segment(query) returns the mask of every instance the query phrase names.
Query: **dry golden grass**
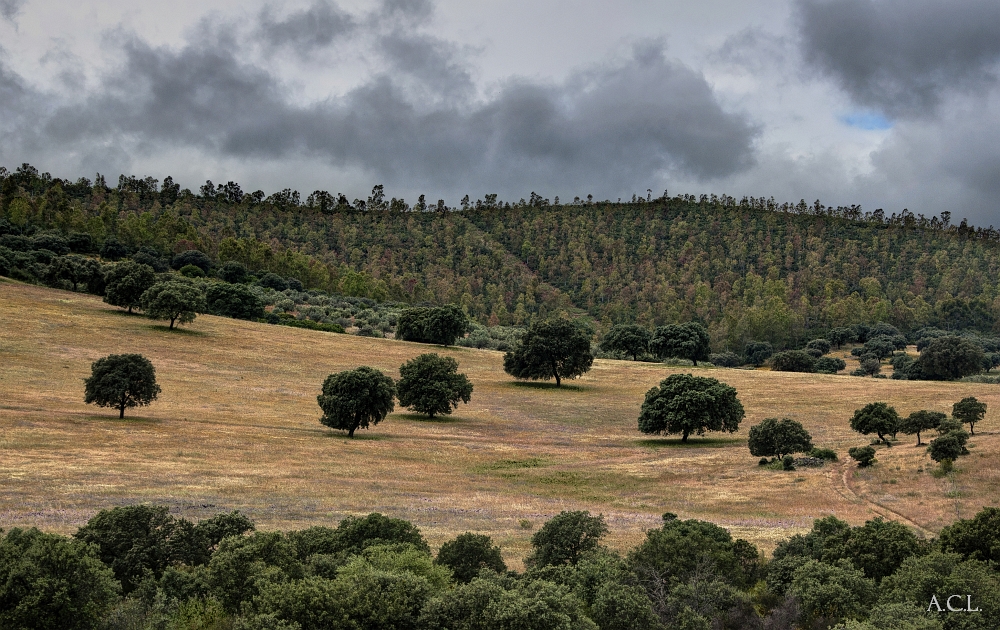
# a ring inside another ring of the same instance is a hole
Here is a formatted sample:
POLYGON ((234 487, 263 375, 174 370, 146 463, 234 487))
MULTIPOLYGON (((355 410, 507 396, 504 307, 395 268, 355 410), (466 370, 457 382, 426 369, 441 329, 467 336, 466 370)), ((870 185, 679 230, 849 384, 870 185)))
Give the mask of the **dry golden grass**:
POLYGON ((904 522, 927 535, 998 500, 1000 487, 997 463, 1000 386, 915 382, 725 369, 698 369, 735 387, 748 413, 741 432, 694 437, 684 446, 676 438, 648 438, 635 430, 644 391, 677 370, 653 364, 598 360, 590 373, 558 390, 546 384, 516 383, 502 371, 500 353, 338 335, 203 316, 179 331, 112 309, 95 297, 0 281, 0 527, 33 525, 68 534, 102 508, 135 502, 165 504, 178 514, 195 519, 239 507, 265 528, 288 529, 336 522, 345 515, 377 511, 414 521, 434 546, 463 531, 486 532, 502 545, 507 561, 519 567, 533 530, 562 509, 585 509, 606 515, 611 531, 609 544, 622 549, 636 544, 665 511, 716 522, 768 550, 780 539, 808 528, 814 518, 832 514, 856 524, 879 515, 904 522), (475 385, 473 400, 446 419, 429 421, 400 409, 381 424, 351 440, 320 425, 316 396, 327 374, 367 363, 397 377, 400 363, 426 351, 454 356, 475 385), (880 450, 875 468, 858 472, 846 456, 847 448, 869 442, 848 429, 853 410, 876 399, 890 402, 903 414, 923 408, 949 412, 953 402, 971 394, 989 403, 990 411, 952 478, 935 479, 925 450, 903 435, 895 448, 880 450), (109 353, 140 352, 153 361, 163 391, 159 401, 117 419, 117 411, 83 405, 83 382, 93 361, 109 353), (748 427, 769 416, 797 418, 820 445, 835 448, 842 459, 838 464, 786 473, 761 469, 745 447, 748 427))

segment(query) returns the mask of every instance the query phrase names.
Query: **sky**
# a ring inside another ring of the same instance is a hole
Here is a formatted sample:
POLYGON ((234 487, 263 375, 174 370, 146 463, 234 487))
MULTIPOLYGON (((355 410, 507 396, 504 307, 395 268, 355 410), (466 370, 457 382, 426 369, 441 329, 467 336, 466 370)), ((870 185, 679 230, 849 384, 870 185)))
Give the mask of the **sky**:
POLYGON ((171 2, 0 0, 0 164, 12 169, 25 161, 58 177, 170 176, 195 191, 206 181, 239 183, 244 191, 323 190, 363 199, 375 184, 413 204, 419 194, 454 205, 467 193, 474 200, 492 192, 511 202, 531 195, 612 199, 663 193, 724 194, 875 208, 932 215, 946 211, 980 225, 1000 225, 1000 6, 996 0, 617 0, 339 0, 267 1, 175 0, 171 2))

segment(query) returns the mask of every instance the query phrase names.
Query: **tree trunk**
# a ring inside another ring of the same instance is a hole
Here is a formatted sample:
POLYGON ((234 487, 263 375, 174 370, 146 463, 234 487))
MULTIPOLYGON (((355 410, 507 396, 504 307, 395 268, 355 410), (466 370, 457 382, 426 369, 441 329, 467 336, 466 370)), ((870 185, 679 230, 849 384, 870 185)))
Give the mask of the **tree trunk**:
POLYGON ((970 435, 974 436, 975 435, 974 430, 974 424, 976 423, 971 423, 970 421, 970 435))
POLYGON ((132 314, 132 310, 133 306, 131 305, 129 305, 127 313, 132 314))
POLYGON ((689 434, 688 430, 684 430, 682 433, 682 443, 686 443, 689 434))
POLYGON ((355 430, 356 427, 351 427, 349 430, 348 436, 349 438, 353 438, 353 437, 355 430))
POLYGON ((916 432, 916 433, 918 440, 916 446, 921 446, 921 442, 920 431, 916 432))
POLYGON ((553 374, 555 378, 557 387, 561 386, 561 381, 557 365, 553 360, 552 365, 553 374))
POLYGON ((172 317, 170 321, 169 329, 172 330, 173 326, 174 326, 175 318, 172 317))
POLYGON ((695 367, 697 367, 697 361, 696 359, 692 359, 694 368, 695 367))
POLYGON ((120 414, 119 418, 122 419, 124 418, 124 414, 125 408, 126 406, 124 402, 120 405, 120 414))

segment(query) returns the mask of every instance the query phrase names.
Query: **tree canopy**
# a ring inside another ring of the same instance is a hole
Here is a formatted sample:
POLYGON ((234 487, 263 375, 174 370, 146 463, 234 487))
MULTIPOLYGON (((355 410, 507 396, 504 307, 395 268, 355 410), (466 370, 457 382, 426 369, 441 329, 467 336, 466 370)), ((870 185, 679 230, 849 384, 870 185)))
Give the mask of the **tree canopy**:
POLYGON ((563 378, 575 378, 587 372, 591 367, 593 359, 590 348, 590 335, 578 324, 565 320, 555 319, 533 323, 516 346, 504 355, 504 371, 516 378, 536 380, 554 378, 558 387, 563 378))
POLYGON ((639 431, 649 434, 681 434, 684 443, 691 433, 702 435, 707 431, 719 431, 736 432, 746 413, 737 397, 735 389, 712 378, 694 376, 690 374, 674 374, 663 380, 658 387, 654 387, 646 393, 638 421, 639 431))
POLYGON ((348 370, 329 375, 324 381, 321 394, 316 398, 323 414, 319 421, 327 427, 348 431, 348 436, 353 437, 356 430, 360 428, 366 429, 381 422, 394 408, 396 389, 393 379, 374 368, 365 365, 352 370, 348 370))
POLYGON ((911 378, 930 380, 953 380, 981 372, 985 359, 985 355, 982 349, 968 340, 957 336, 945 336, 933 339, 921 352, 920 356, 910 369, 911 378))
POLYGON ((810 434, 805 429, 801 423, 788 418, 767 418, 759 424, 752 427, 749 432, 748 443, 751 454, 757 457, 767 457, 776 456, 780 458, 787 454, 810 451, 813 447, 810 434))
POLYGON ((698 360, 707 360, 710 352, 710 338, 706 329, 702 324, 695 322, 688 322, 683 324, 675 324, 657 327, 653 333, 648 345, 651 352, 661 358, 681 358, 691 360, 696 367, 698 360))
POLYGON ((851 420, 850 425, 853 430, 865 435, 876 434, 881 441, 889 445, 886 435, 895 434, 900 428, 900 418, 894 407, 882 402, 873 402, 860 409, 856 410, 851 420))
POLYGON ((464 374, 457 373, 458 365, 457 361, 450 357, 442 357, 433 352, 417 356, 400 366, 400 379, 397 384, 399 404, 431 417, 437 414, 450 414, 458 406, 459 402, 470 403, 473 385, 464 374))
POLYGON ((253 320, 264 316, 264 305, 262 300, 256 296, 250 288, 244 285, 224 282, 216 282, 208 285, 206 291, 206 303, 208 311, 214 314, 238 319, 253 320))
POLYGON ((460 307, 453 305, 447 305, 440 307, 424 307, 404 309, 400 315, 396 330, 396 338, 400 340, 449 346, 466 333, 469 327, 469 319, 460 307))
POLYGON ((910 435, 916 434, 917 438, 916 446, 921 446, 921 432, 937 428, 946 417, 944 413, 925 410, 912 412, 908 417, 902 419, 899 426, 901 432, 910 435))
POLYGON ((148 405, 156 399, 161 390, 160 386, 156 383, 155 369, 151 362, 140 354, 108 355, 94 362, 91 367, 91 376, 85 380, 85 403, 98 405, 100 407, 113 407, 120 411, 120 418, 124 418, 125 409, 148 405))
POLYGON ((600 540, 609 531, 602 515, 593 516, 587 511, 563 511, 546 522, 541 529, 532 536, 531 542, 533 551, 526 563, 535 567, 542 567, 552 565, 576 564, 582 554, 596 548, 600 540))
POLYGON ((198 287, 191 283, 178 280, 166 280, 155 284, 143 293, 140 300, 141 307, 147 316, 154 319, 170 320, 169 328, 173 329, 175 323, 183 324, 193 322, 197 312, 204 312, 207 308, 204 295, 198 287))
POLYGON ((971 435, 975 435, 974 430, 974 426, 984 418, 987 410, 987 404, 983 402, 979 402, 976 397, 966 397, 954 404, 952 414, 954 418, 963 424, 969 424, 971 435))
POLYGON ((156 276, 151 266, 127 260, 111 265, 105 276, 106 285, 104 301, 109 304, 127 309, 130 314, 134 308, 139 307, 142 294, 156 283, 156 276))
POLYGON ((601 349, 608 352, 619 352, 632 356, 633 361, 648 351, 651 337, 649 330, 642 326, 635 324, 621 324, 613 326, 605 335, 601 342, 601 349))

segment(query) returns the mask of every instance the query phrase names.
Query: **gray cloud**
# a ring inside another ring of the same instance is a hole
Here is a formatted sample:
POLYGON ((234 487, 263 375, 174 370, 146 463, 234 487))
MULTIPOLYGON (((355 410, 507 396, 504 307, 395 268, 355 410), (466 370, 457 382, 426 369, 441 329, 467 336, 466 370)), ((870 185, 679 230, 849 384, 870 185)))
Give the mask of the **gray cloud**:
POLYGON ((27 0, 0 0, 0 16, 9 21, 13 22, 27 0))
POLYGON ((757 130, 742 117, 722 110, 704 77, 684 65, 665 59, 660 43, 644 43, 626 60, 578 73, 566 81, 550 84, 522 79, 509 80, 486 99, 477 97, 467 68, 456 61, 454 46, 430 37, 397 33, 375 38, 380 54, 391 62, 391 72, 380 73, 345 94, 312 104, 295 103, 280 78, 249 60, 227 30, 213 38, 203 32, 182 48, 154 47, 137 37, 120 38, 122 65, 84 99, 64 104, 39 127, 52 145, 93 157, 95 145, 116 154, 120 146, 135 156, 195 148, 216 159, 232 158, 271 161, 308 157, 334 166, 365 171, 391 187, 455 193, 460 190, 497 192, 504 196, 522 196, 527 190, 629 194, 675 174, 711 179, 741 171, 753 163, 753 143, 757 130), (429 92, 443 97, 428 101, 429 92))
POLYGON ((808 63, 833 78, 861 105, 880 109, 893 116, 926 114, 935 110, 945 95, 951 90, 976 91, 993 84, 996 79, 996 64, 1000 57, 1000 3, 992 0, 797 0, 798 26, 803 54, 808 63))
POLYGON ((305 10, 293 13, 280 20, 275 18, 273 11, 269 6, 261 12, 259 30, 265 42, 275 47, 289 47, 304 57, 317 49, 328 47, 337 37, 348 33, 356 27, 355 21, 351 15, 343 11, 335 4, 322 0, 318 0, 305 10))

